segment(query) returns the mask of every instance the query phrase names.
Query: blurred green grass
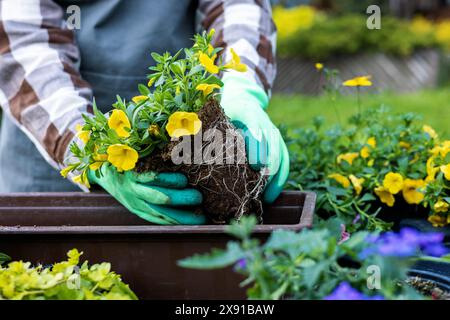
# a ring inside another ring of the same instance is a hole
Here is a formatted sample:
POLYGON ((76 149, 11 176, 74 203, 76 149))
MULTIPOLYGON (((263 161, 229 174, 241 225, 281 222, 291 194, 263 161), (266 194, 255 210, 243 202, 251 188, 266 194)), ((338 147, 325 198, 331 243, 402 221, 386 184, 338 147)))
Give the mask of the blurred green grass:
MULTIPOLYGON (((423 122, 434 127, 441 136, 450 137, 450 87, 442 87, 444 88, 433 89, 412 93, 394 93, 366 94, 361 95, 362 109, 375 108, 383 104, 387 106, 395 113, 413 112, 422 116, 423 122)), ((268 112, 275 124, 284 124, 291 128, 311 126, 313 117, 320 115, 324 116, 326 125, 332 125, 338 122, 335 110, 329 98, 325 96, 285 95, 275 93, 272 97, 268 112)), ((357 111, 357 99, 356 95, 348 95, 346 96, 339 96, 336 101, 335 105, 343 122, 351 115, 357 111)))

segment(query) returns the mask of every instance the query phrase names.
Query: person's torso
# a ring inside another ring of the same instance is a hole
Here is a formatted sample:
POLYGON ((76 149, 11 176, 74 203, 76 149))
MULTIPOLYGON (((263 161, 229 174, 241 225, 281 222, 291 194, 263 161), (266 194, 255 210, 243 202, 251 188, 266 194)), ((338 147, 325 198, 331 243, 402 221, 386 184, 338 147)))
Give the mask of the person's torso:
MULTIPOLYGON (((150 55, 152 51, 161 53, 167 51, 174 53, 181 48, 189 45, 194 34, 196 1, 191 0, 55 0, 63 7, 64 13, 70 5, 79 5, 81 15, 80 28, 75 31, 77 44, 81 53, 80 71, 83 78, 91 84, 96 102, 100 109, 105 112, 110 110, 117 94, 128 100, 137 93, 137 83, 146 83, 147 68, 154 63, 150 55)), ((76 186, 65 180, 42 158, 33 144, 7 117, 3 115, 0 137, 0 192, 49 191, 62 191, 77 190, 76 186)))

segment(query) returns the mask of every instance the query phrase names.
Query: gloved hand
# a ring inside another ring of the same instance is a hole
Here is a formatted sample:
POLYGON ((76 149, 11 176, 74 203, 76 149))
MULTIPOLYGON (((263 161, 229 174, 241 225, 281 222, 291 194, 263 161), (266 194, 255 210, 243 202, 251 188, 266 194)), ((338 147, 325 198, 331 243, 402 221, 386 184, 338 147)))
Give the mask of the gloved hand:
POLYGON ((274 125, 265 111, 269 102, 269 98, 263 89, 255 83, 247 79, 241 74, 231 72, 224 74, 223 81, 221 104, 226 114, 232 121, 235 126, 243 130, 246 141, 246 146, 247 154, 251 167, 256 170, 266 167, 268 176, 268 183, 264 193, 263 200, 268 203, 273 202, 279 195, 289 175, 289 157, 288 150, 283 140, 279 131, 274 125))
POLYGON ((111 165, 105 163, 101 168, 101 176, 98 178, 94 171, 89 170, 88 178, 91 183, 96 183, 101 186, 129 210, 143 219, 153 223, 162 225, 175 224, 181 224, 192 225, 203 224, 207 221, 204 216, 190 211, 172 208, 178 206, 189 206, 200 205, 202 201, 202 194, 198 191, 194 189, 187 189, 187 179, 183 174, 177 173, 159 173, 151 172, 139 174, 132 171, 128 171, 124 173, 120 173, 111 165))

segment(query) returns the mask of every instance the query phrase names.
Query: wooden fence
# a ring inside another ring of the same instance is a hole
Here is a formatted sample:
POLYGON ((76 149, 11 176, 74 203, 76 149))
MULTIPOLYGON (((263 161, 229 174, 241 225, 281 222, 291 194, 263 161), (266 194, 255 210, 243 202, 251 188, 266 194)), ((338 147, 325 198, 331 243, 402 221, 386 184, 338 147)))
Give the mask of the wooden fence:
MULTIPOLYGON (((323 62, 326 67, 340 70, 339 77, 341 81, 362 75, 371 75, 374 85, 369 90, 378 92, 387 90, 399 92, 410 92, 422 89, 435 87, 439 81, 442 63, 442 58, 438 50, 423 50, 415 53, 410 57, 404 58, 391 56, 384 54, 365 54, 349 57, 338 57, 323 62)), ((278 58, 278 70, 273 91, 276 93, 290 93, 317 94, 321 92, 325 78, 315 68, 315 61, 309 61, 298 58, 278 58)))

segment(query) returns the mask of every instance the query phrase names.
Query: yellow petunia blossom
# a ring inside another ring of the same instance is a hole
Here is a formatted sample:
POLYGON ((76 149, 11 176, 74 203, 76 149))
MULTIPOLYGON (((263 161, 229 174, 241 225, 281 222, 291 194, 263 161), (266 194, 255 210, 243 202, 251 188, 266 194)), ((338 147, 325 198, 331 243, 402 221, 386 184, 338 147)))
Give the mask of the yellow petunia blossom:
POLYGON ((392 194, 396 194, 402 190, 403 188, 403 182, 404 184, 403 178, 400 174, 391 172, 390 172, 385 175, 383 182, 383 187, 387 190, 392 194))
POLYGON ((214 62, 217 56, 217 54, 212 55, 214 51, 215 48, 210 44, 208 44, 208 49, 207 51, 209 56, 211 56, 211 58, 214 62))
POLYGON ((348 81, 343 82, 343 86, 355 87, 368 86, 372 86, 372 82, 370 80, 371 76, 360 76, 352 79, 346 80, 348 81))
POLYGON ((68 166, 66 167, 61 170, 60 171, 61 176, 65 178, 67 178, 67 175, 72 171, 74 167, 72 166, 68 166))
POLYGON ((426 133, 433 139, 437 139, 438 137, 437 133, 436 132, 432 127, 428 125, 424 125, 422 128, 422 130, 426 133))
POLYGON ((112 112, 111 116, 109 117, 108 122, 109 127, 115 131, 119 137, 126 138, 130 136, 130 132, 125 129, 131 129, 131 125, 129 120, 127 116, 124 111, 118 109, 114 109, 112 112))
POLYGON ((427 175, 427 176, 425 180, 427 182, 431 182, 435 180, 436 175, 439 170, 439 168, 438 167, 434 167, 434 157, 430 157, 427 161, 426 165, 427 175))
POLYGON ((425 182, 422 180, 405 179, 402 193, 404 198, 408 204, 418 204, 422 202, 424 198, 424 194, 420 190, 425 186, 425 182))
POLYGON ((94 161, 96 161, 89 165, 89 168, 94 171, 99 170, 104 163, 108 160, 108 155, 106 154, 100 154, 96 153, 93 157, 94 161))
POLYGON ((447 219, 444 217, 437 215, 432 215, 428 217, 428 221, 434 226, 432 227, 442 227, 446 226, 447 222, 447 219))
POLYGON ((439 200, 439 201, 435 203, 433 207, 435 212, 440 213, 440 212, 443 213, 448 212, 449 206, 450 206, 447 202, 443 200, 439 200))
POLYGON ((359 195, 361 193, 362 189, 362 184, 364 183, 365 179, 363 178, 357 178, 356 176, 352 175, 350 175, 349 178, 355 190, 357 195, 359 195))
POLYGON ((328 176, 328 177, 333 179, 343 186, 344 188, 348 188, 350 185, 350 180, 346 177, 338 173, 334 173, 329 175, 328 176))
POLYGON ((403 141, 400 141, 399 144, 400 147, 406 149, 407 149, 411 148, 411 144, 407 142, 403 141))
POLYGON ((242 63, 240 58, 234 50, 233 48, 230 48, 230 51, 232 55, 232 60, 223 66, 228 69, 232 69, 239 72, 246 72, 247 70, 247 65, 246 65, 242 63))
POLYGON ((440 168, 441 171, 444 175, 445 179, 450 181, 450 164, 446 164, 448 165, 442 165, 440 168))
POLYGON ((87 170, 85 170, 79 175, 73 177, 72 180, 75 183, 84 185, 88 188, 90 188, 90 184, 88 179, 87 176, 87 170))
POLYGON ((220 89, 220 86, 217 84, 208 84, 205 83, 197 85, 196 89, 203 92, 203 96, 205 97, 212 93, 214 89, 220 89))
POLYGON ((347 153, 345 154, 338 155, 337 159, 337 163, 340 164, 342 161, 343 160, 347 162, 348 164, 352 165, 354 160, 360 155, 357 153, 347 153))
POLYGON ((370 151, 369 147, 365 146, 360 150, 360 156, 365 159, 369 157, 370 155, 370 151))
POLYGON ((325 66, 321 63, 317 63, 316 62, 315 67, 318 71, 321 71, 324 67, 325 66))
POLYGON ((86 144, 89 141, 90 137, 90 131, 82 130, 83 126, 79 124, 76 125, 77 137, 86 144))
POLYGON ((135 104, 138 104, 142 102, 147 100, 148 98, 148 96, 143 95, 140 95, 133 97, 132 100, 135 104))
POLYGON ((450 140, 447 140, 436 146, 434 148, 430 150, 430 153, 434 156, 442 156, 443 158, 446 157, 447 154, 450 153, 450 140))
POLYGON ((367 140, 367 144, 373 148, 375 148, 377 144, 377 142, 375 137, 371 137, 367 140))
POLYGON ((216 74, 219 72, 219 67, 214 64, 214 60, 211 58, 206 54, 202 52, 200 52, 199 55, 199 60, 201 64, 209 73, 216 74))
POLYGON ((116 144, 108 147, 107 151, 108 157, 108 161, 118 169, 118 171, 127 171, 135 168, 136 163, 138 159, 138 152, 132 148, 126 145, 120 144, 116 144))
POLYGON ((168 134, 172 137, 178 138, 182 136, 189 135, 195 135, 200 131, 202 123, 199 119, 197 114, 192 112, 186 112, 178 111, 169 116, 168 122, 166 128, 168 134))
POLYGON ((393 206, 395 202, 395 198, 394 197, 385 187, 381 186, 374 189, 375 194, 378 196, 381 202, 386 204, 387 206, 391 207, 393 206))

